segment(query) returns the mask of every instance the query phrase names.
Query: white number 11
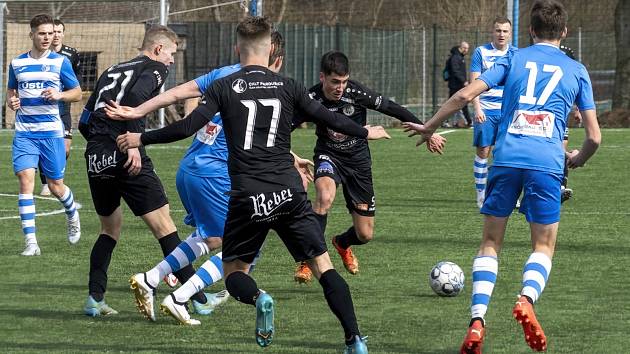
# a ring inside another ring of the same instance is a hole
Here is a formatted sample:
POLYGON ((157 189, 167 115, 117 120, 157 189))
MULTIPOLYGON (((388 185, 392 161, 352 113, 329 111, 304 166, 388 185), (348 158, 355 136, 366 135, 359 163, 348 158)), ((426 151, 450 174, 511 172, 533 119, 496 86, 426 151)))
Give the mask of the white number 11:
POLYGON ((558 84, 563 75, 562 69, 558 66, 545 64, 543 67, 543 72, 548 72, 553 73, 551 79, 548 81, 539 98, 534 96, 535 90, 536 80, 538 72, 538 67, 536 62, 527 61, 525 67, 525 68, 529 69, 529 73, 525 95, 521 95, 518 103, 544 105, 547 101, 549 97, 558 84))

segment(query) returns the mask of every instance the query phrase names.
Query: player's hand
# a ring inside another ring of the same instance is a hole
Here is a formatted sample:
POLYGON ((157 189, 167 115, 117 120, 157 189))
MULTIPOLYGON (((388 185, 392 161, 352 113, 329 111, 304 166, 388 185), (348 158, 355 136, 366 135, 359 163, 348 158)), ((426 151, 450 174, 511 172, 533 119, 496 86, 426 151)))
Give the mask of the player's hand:
POLYGON ((9 108, 13 110, 14 111, 18 110, 20 107, 20 101, 19 97, 15 96, 9 98, 9 108))
POLYGON ((434 153, 443 154, 443 149, 447 140, 442 136, 439 134, 433 134, 427 141, 427 148, 429 152, 434 153))
POLYGON ((50 101, 59 101, 63 97, 61 92, 58 91, 53 88, 48 88, 44 90, 43 90, 41 94, 41 95, 45 100, 50 101))
POLYGON ((104 108, 106 115, 110 118, 114 120, 131 120, 141 118, 144 116, 138 109, 134 107, 123 106, 111 100, 107 102, 104 108))
POLYGON ((391 137, 385 130, 382 126, 377 126, 365 125, 367 126, 363 126, 368 130, 368 134, 367 139, 369 140, 390 139, 391 137))
POLYGON ((486 121, 486 117, 482 110, 475 113, 475 121, 478 123, 484 123, 486 121))
POLYGON ((585 162, 580 157, 579 150, 573 150, 565 153, 567 167, 571 169, 573 169, 584 166, 585 162))
POLYGON ((119 135, 116 140, 117 145, 121 152, 125 153, 127 150, 140 147, 142 145, 140 137, 142 133, 132 133, 128 132, 125 134, 119 135))
POLYGON ((430 139, 435 131, 435 129, 430 128, 424 125, 410 122, 403 122, 402 125, 404 129, 404 132, 412 132, 407 136, 410 137, 417 135, 421 136, 415 146, 419 146, 430 139))
POLYGON ((124 168, 127 168, 128 173, 133 176, 138 175, 141 169, 142 165, 141 160, 141 156, 138 148, 131 148, 126 150, 128 157, 126 163, 124 164, 124 168))
POLYGON ((307 159, 303 159, 296 155, 294 155, 294 165, 300 175, 304 189, 307 190, 309 183, 314 181, 314 176, 313 171, 314 163, 307 159))

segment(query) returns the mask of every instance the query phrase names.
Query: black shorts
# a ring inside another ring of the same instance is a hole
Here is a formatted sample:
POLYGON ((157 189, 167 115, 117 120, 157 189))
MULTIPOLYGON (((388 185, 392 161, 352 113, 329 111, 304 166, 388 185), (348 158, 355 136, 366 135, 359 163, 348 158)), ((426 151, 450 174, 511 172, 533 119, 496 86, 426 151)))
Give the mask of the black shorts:
POLYGON ((61 118, 64 128, 64 138, 67 139, 72 139, 72 118, 70 112, 71 114, 70 108, 71 110, 71 104, 67 103, 63 103, 63 108, 60 109, 60 114, 61 118))
POLYGON ((168 200, 161 182, 154 170, 150 159, 141 148, 142 166, 140 173, 132 177, 123 166, 127 160, 127 155, 120 152, 116 147, 115 142, 111 137, 102 135, 93 137, 88 141, 85 154, 88 178, 92 198, 97 214, 101 216, 109 216, 119 207, 121 197, 136 216, 141 216, 158 209, 167 204, 168 200))
POLYGON ((362 216, 373 217, 375 214, 375 198, 372 179, 371 167, 368 165, 360 167, 349 167, 329 155, 319 154, 314 156, 315 172, 315 179, 322 177, 329 177, 333 179, 337 185, 342 184, 343 192, 347 207, 350 212, 353 211, 362 216))
POLYGON ((308 260, 325 253, 327 249, 324 236, 305 191, 296 189, 288 188, 280 191, 260 193, 252 195, 231 195, 229 203, 222 248, 222 259, 227 262, 238 259, 246 263, 252 263, 263 244, 270 229, 275 230, 296 262, 308 260))

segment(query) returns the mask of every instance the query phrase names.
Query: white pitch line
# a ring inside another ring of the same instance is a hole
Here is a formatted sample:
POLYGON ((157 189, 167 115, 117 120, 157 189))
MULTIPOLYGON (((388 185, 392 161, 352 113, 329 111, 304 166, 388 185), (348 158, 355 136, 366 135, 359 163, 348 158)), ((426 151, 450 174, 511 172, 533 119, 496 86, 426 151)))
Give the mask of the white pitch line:
MULTIPOLYGON (((47 216, 65 213, 65 209, 59 209, 54 211, 39 213, 34 214, 37 216, 47 216)), ((34 195, 34 198, 44 200, 59 201, 55 198, 38 196, 34 195)), ((0 217, 0 220, 16 219, 20 219, 19 215, 15 216, 8 216, 0 217)), ((0 197, 18 197, 18 195, 10 194, 0 193, 0 197)), ((75 202, 77 210, 82 208, 81 204, 75 202)))

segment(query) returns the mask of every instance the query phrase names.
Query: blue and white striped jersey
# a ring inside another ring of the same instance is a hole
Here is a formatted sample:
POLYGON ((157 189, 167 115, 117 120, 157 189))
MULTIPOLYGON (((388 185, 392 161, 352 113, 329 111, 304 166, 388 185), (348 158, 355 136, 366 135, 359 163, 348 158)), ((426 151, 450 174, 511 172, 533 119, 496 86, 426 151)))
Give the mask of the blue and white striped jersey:
POLYGON ((79 85, 71 64, 65 56, 48 50, 40 59, 31 58, 29 51, 13 59, 9 67, 9 73, 8 88, 17 90, 21 108, 17 110, 15 126, 16 136, 35 138, 42 138, 63 137, 63 125, 60 119, 58 101, 47 101, 41 96, 43 89, 52 88, 58 91, 73 89, 79 85))
MULTIPOLYGON (((491 42, 476 48, 471 59, 470 72, 482 73, 493 66, 498 59, 517 50, 518 49, 510 45, 504 50, 498 50, 491 42)), ((480 106, 486 116, 501 116, 501 105, 503 94, 503 86, 497 86, 483 93, 479 97, 480 106)))

